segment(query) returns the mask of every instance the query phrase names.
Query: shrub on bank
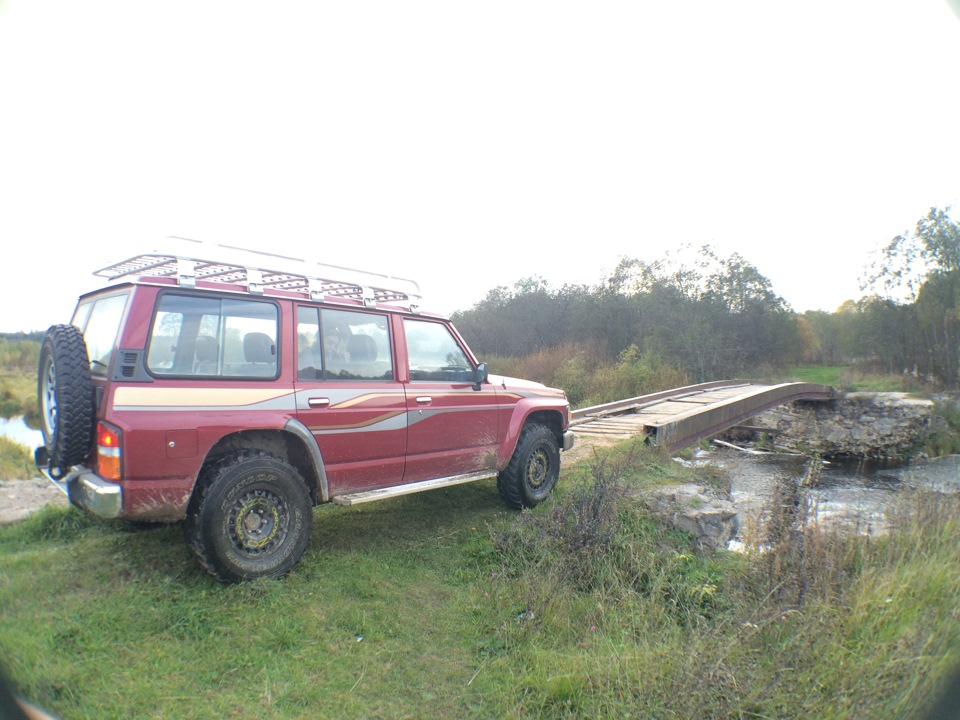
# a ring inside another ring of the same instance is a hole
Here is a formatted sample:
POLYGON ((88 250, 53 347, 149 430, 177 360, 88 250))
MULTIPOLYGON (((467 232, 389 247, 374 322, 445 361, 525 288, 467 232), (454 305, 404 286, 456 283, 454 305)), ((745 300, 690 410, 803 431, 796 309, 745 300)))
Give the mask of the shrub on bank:
POLYGON ((37 477, 37 472, 31 452, 24 446, 6 438, 0 437, 0 480, 7 480, 37 477))
POLYGON ((690 538, 654 522, 636 496, 643 486, 658 482, 660 463, 655 454, 642 450, 632 453, 630 467, 618 466, 605 455, 594 461, 591 472, 548 504, 491 534, 503 577, 500 601, 524 611, 520 620, 503 628, 504 640, 521 659, 500 668, 532 679, 515 690, 500 710, 511 716, 550 711, 560 716, 623 717, 920 717, 960 657, 960 559, 955 551, 960 538, 960 508, 956 497, 922 492, 905 496, 896 511, 895 530, 884 539, 837 535, 808 522, 804 485, 783 488, 765 514, 776 521, 742 553, 703 554, 691 549, 690 538))

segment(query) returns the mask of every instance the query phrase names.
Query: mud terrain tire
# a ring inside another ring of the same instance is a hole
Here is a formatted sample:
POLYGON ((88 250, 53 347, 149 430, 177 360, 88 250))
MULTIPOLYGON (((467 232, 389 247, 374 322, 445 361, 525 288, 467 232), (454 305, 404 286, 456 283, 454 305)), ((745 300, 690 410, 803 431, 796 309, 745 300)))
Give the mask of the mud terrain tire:
POLYGON ((514 453, 507 467, 498 476, 497 485, 501 498, 507 506, 515 509, 530 508, 540 503, 550 495, 559 475, 560 462, 559 447, 554 433, 546 426, 535 423, 528 423, 522 430, 514 453))
POLYGON ((41 428, 52 474, 56 477, 62 476, 72 466, 84 461, 90 452, 94 431, 95 414, 94 393, 86 344, 80 330, 72 325, 53 325, 47 330, 40 352, 38 379, 38 402, 41 419, 41 428))
POLYGON ((204 568, 221 582, 233 583, 248 579, 283 576, 296 565, 306 548, 312 532, 312 502, 304 480, 296 469, 278 457, 259 451, 245 450, 220 458, 203 471, 189 506, 184 526, 185 538, 204 568))

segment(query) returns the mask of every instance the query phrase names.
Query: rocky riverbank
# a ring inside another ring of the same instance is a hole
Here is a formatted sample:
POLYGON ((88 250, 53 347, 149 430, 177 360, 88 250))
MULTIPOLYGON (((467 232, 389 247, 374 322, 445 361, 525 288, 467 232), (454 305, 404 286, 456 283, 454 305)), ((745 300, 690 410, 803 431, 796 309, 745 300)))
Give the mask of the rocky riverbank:
POLYGON ((878 393, 856 392, 847 394, 838 400, 830 403, 797 402, 765 412, 757 418, 757 425, 776 430, 775 445, 785 450, 818 455, 826 458, 844 456, 878 459, 907 459, 924 440, 943 426, 945 421, 934 414, 935 403, 931 400, 910 397, 905 393, 878 393))

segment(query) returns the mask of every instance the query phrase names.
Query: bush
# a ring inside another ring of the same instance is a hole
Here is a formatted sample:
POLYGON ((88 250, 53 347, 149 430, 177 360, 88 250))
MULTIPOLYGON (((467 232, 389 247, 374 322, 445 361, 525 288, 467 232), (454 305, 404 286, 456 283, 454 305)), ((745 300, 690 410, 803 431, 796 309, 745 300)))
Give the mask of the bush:
POLYGON ((960 403, 953 401, 938 403, 935 408, 935 414, 943 420, 942 426, 935 431, 927 441, 924 450, 929 456, 938 457, 960 453, 960 403))
POLYGON ((9 418, 23 415, 33 427, 39 420, 37 406, 37 378, 35 369, 31 372, 27 372, 5 368, 0 364, 0 416, 9 418))
POLYGON ((0 436, 0 479, 5 480, 31 478, 38 474, 30 451, 25 446, 0 436))
POLYGON ((648 350, 642 351, 634 344, 621 352, 616 362, 612 362, 602 349, 573 343, 568 343, 554 348, 542 350, 522 358, 499 356, 488 358, 488 365, 493 373, 533 380, 565 391, 572 407, 580 407, 608 402, 690 384, 690 379, 686 372, 668 364, 658 355, 648 350))
POLYGON ((687 373, 668 364, 655 354, 649 351, 642 351, 634 344, 621 352, 616 364, 596 369, 590 382, 588 404, 598 404, 641 395, 664 389, 684 386, 690 383, 687 373))
POLYGON ((526 605, 537 614, 566 615, 577 602, 577 597, 592 597, 602 605, 643 607, 650 614, 637 618, 639 635, 654 617, 677 628, 695 626, 725 607, 721 566, 712 558, 692 550, 692 537, 662 524, 648 512, 638 492, 638 486, 659 483, 663 455, 638 443, 628 445, 625 450, 601 454, 591 465, 589 477, 532 512, 526 512, 505 529, 493 533, 493 544, 503 572, 525 587, 526 605))

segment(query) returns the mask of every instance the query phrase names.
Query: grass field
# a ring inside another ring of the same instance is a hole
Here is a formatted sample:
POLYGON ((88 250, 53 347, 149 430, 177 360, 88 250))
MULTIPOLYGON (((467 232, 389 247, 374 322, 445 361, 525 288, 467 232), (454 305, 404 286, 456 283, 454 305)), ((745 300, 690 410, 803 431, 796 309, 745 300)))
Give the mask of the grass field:
POLYGON ((882 374, 863 372, 852 366, 841 365, 831 366, 812 365, 793 368, 788 374, 791 379, 802 381, 829 385, 841 391, 888 392, 904 392, 925 395, 931 391, 930 387, 925 385, 917 378, 907 375, 882 374))
POLYGON ((827 539, 811 532, 764 553, 703 555, 691 549, 688 536, 657 524, 630 495, 639 486, 691 478, 693 472, 641 446, 628 444, 566 469, 554 500, 523 514, 504 510, 491 481, 349 508, 318 507, 311 545, 296 571, 282 580, 221 587, 190 558, 176 525, 143 530, 53 508, 0 531, 0 648, 7 670, 24 695, 63 718, 527 718, 920 717, 960 653, 960 525, 956 498, 912 496, 893 537, 879 540, 827 539))

